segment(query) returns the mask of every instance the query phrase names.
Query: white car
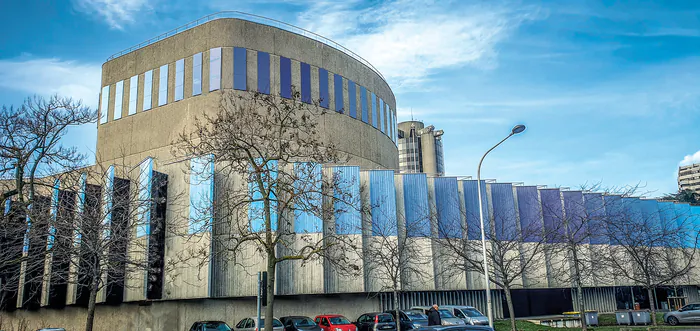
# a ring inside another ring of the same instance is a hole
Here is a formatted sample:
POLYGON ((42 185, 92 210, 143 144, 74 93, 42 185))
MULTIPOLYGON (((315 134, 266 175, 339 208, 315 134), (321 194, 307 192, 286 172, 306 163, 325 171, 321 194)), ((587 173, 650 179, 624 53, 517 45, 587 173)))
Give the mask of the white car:
MULTIPOLYGON (((245 318, 240 321, 235 327, 235 331, 262 331, 264 328, 264 318, 261 318, 262 326, 257 326, 257 317, 248 317, 250 318, 245 318)), ((273 331, 284 331, 284 327, 280 320, 274 317, 273 322, 273 331)))

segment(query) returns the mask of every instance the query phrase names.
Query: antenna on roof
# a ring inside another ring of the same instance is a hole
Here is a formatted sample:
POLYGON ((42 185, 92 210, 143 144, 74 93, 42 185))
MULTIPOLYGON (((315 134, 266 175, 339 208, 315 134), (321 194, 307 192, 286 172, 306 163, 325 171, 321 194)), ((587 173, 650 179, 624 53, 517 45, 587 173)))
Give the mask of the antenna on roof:
POLYGON ((414 121, 413 113, 412 108, 411 106, 411 121, 414 121))

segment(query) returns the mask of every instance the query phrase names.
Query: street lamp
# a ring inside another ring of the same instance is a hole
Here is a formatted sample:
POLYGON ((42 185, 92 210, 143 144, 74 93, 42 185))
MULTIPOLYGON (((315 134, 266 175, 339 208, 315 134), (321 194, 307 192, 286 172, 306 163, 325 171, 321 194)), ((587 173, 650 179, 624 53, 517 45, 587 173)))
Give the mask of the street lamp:
POLYGON ((514 127, 509 135, 491 148, 483 155, 478 165, 477 176, 477 184, 478 200, 480 220, 482 246, 484 277, 484 284, 486 293, 487 305, 487 313, 490 327, 493 327, 493 317, 490 287, 488 272, 488 264, 486 246, 485 226, 484 223, 481 189, 481 181, 480 172, 482 163, 487 154, 497 147, 513 135, 523 132, 527 128, 523 125, 519 124, 514 127))

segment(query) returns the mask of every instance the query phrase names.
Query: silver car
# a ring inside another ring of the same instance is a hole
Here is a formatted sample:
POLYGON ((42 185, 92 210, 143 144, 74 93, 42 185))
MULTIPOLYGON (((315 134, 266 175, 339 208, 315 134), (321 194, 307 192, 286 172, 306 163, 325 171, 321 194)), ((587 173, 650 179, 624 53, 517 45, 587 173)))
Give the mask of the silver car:
POLYGON ((489 325, 489 321, 488 317, 484 316, 479 310, 471 306, 460 306, 446 305, 439 308, 443 309, 442 308, 450 310, 457 318, 464 320, 466 324, 471 325, 489 325))
MULTIPOLYGON (((448 309, 439 306, 438 310, 440 314, 441 324, 445 326, 456 325, 465 325, 465 323, 462 319, 458 318, 448 309)), ((425 306, 416 306, 411 308, 411 310, 418 311, 422 313, 427 315, 429 310, 433 307, 425 306)))
MULTIPOLYGON (((235 327, 235 331, 256 331, 264 329, 264 322, 265 324, 264 318, 261 318, 261 322, 262 326, 257 326, 257 317, 248 317, 250 318, 245 318, 240 321, 235 327)), ((273 322, 273 331, 284 331, 284 327, 280 320, 274 317, 273 322)))
POLYGON ((700 303, 691 303, 675 311, 671 311, 664 314, 663 318, 665 322, 671 325, 677 325, 681 323, 700 323, 700 303))

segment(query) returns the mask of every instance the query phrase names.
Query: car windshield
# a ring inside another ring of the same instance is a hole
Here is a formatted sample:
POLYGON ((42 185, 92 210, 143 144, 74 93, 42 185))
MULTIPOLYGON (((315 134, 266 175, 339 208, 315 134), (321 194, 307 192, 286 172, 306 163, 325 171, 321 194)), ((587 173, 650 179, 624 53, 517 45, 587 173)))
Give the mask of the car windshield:
POLYGON ((231 329, 226 323, 218 322, 210 322, 206 323, 203 323, 203 330, 206 331, 231 331, 231 329))
POLYGON ((377 316, 377 319, 379 323, 389 323, 394 321, 393 316, 388 314, 381 314, 377 316))
POLYGON ((341 316, 337 317, 330 317, 329 319, 331 324, 336 325, 341 325, 352 324, 344 317, 341 316))
POLYGON ((439 311, 441 319, 442 318, 454 318, 455 316, 447 310, 441 309, 439 311))
POLYGON ((475 309, 471 308, 467 309, 462 309, 462 312, 469 317, 480 317, 484 316, 482 313, 475 309))
POLYGON ((406 316, 411 320, 413 321, 420 320, 426 320, 428 319, 426 315, 418 312, 412 311, 407 311, 409 312, 405 312, 406 316))
POLYGON ((295 326, 300 327, 309 326, 313 326, 316 324, 309 318, 293 318, 292 320, 295 326))

